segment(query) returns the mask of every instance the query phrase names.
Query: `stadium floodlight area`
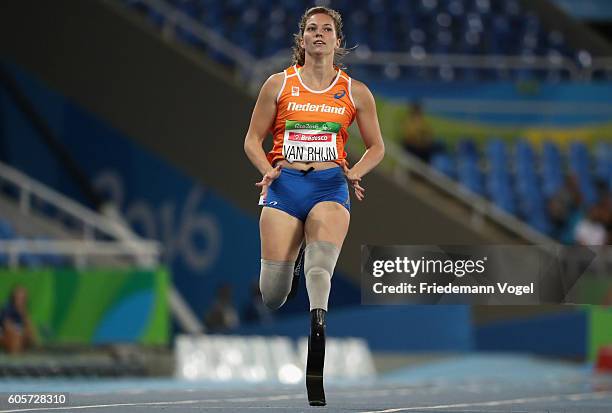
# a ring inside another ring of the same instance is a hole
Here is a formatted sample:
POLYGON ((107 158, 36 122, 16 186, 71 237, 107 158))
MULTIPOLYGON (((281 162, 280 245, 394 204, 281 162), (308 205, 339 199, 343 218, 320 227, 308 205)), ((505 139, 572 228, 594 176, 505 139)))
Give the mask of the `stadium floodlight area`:
MULTIPOLYGON (((176 338, 175 352, 176 360, 176 377, 188 380, 208 380, 216 382, 279 382, 285 384, 297 384, 303 381, 306 364, 307 346, 307 338, 301 338, 297 344, 286 337, 204 335, 181 335, 176 338)), ((365 340, 356 338, 328 338, 326 345, 325 378, 332 380, 361 380, 374 378, 376 374, 371 353, 365 340)))
POLYGON ((99 259, 114 258, 111 262, 103 261, 107 264, 112 263, 118 266, 153 268, 159 264, 161 248, 158 242, 140 239, 122 220, 113 207, 107 207, 104 214, 98 213, 76 202, 5 164, 0 163, 0 185, 4 197, 8 198, 12 197, 24 219, 34 215, 41 217, 55 215, 54 222, 66 225, 67 233, 74 234, 76 226, 80 234, 73 239, 40 239, 32 240, 20 238, 0 240, 0 256, 6 259, 8 265, 13 268, 19 265, 20 258, 25 255, 53 255, 71 258, 75 267, 80 268, 97 263, 99 259), (58 215, 65 219, 57 219, 58 215))

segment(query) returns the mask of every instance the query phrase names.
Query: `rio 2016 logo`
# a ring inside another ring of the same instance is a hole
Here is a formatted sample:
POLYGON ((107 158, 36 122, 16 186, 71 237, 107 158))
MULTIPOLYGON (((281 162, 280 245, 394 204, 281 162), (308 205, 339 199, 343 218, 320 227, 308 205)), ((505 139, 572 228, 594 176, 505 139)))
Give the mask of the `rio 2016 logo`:
POLYGON ((145 238, 159 240, 163 245, 163 261, 170 266, 180 256, 192 271, 205 272, 211 268, 219 256, 222 243, 222 236, 219 222, 213 214, 198 209, 204 194, 201 188, 197 186, 192 187, 177 217, 177 209, 180 205, 173 199, 165 200, 158 204, 143 199, 135 200, 126 203, 125 186, 122 178, 118 172, 111 170, 106 170, 99 173, 94 180, 94 184, 97 190, 109 196, 109 200, 119 207, 131 228, 140 228, 139 234, 145 238), (195 240, 205 240, 204 247, 199 247, 195 240))

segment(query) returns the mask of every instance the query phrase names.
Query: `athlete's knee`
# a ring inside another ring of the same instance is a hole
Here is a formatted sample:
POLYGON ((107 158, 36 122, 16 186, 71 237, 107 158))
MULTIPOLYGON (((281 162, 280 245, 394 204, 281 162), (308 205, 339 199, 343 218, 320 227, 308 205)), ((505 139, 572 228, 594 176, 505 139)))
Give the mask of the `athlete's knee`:
POLYGON ((317 241, 308 244, 305 250, 304 269, 306 276, 306 283, 310 304, 310 309, 320 309, 327 310, 329 296, 331 288, 331 280, 339 254, 339 248, 333 243, 321 241, 317 241))
POLYGON ((333 274, 333 271, 329 271, 329 269, 322 267, 312 266, 305 272, 306 278, 307 288, 312 285, 316 285, 319 290, 325 291, 329 291, 331 288, 331 278, 333 274))
POLYGON ((260 277, 259 283, 263 301, 266 306, 272 309, 277 309, 284 304, 291 289, 291 284, 293 276, 293 272, 294 262, 290 261, 275 261, 262 259, 260 277))
POLYGON ((327 273, 331 277, 333 274, 340 251, 340 249, 333 243, 325 241, 316 241, 308 244, 305 249, 304 271, 307 275, 310 274, 316 275, 317 274, 327 273))

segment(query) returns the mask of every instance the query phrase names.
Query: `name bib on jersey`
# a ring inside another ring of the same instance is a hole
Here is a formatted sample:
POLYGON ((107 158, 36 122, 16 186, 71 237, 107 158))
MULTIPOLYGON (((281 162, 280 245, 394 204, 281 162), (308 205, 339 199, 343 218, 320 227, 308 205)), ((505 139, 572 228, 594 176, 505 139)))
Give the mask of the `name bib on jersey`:
POLYGON ((283 147, 283 156, 289 163, 297 161, 304 162, 321 162, 338 160, 338 153, 336 143, 337 134, 340 130, 340 124, 335 122, 301 122, 288 120, 285 124, 285 129, 283 147))

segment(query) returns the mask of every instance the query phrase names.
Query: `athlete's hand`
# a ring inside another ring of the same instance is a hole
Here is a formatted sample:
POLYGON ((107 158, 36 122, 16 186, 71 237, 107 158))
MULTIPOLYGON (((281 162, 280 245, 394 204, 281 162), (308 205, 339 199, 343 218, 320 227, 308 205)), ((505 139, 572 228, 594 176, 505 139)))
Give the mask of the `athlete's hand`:
POLYGON ((358 200, 361 201, 365 198, 365 189, 360 185, 361 177, 352 170, 345 165, 344 166, 344 170, 345 176, 347 180, 351 185, 354 189, 355 195, 358 200))
POLYGON ((260 196, 264 198, 266 197, 268 188, 273 181, 280 176, 282 165, 279 165, 267 171, 263 176, 261 181, 255 183, 256 186, 261 187, 261 191, 260 196))

